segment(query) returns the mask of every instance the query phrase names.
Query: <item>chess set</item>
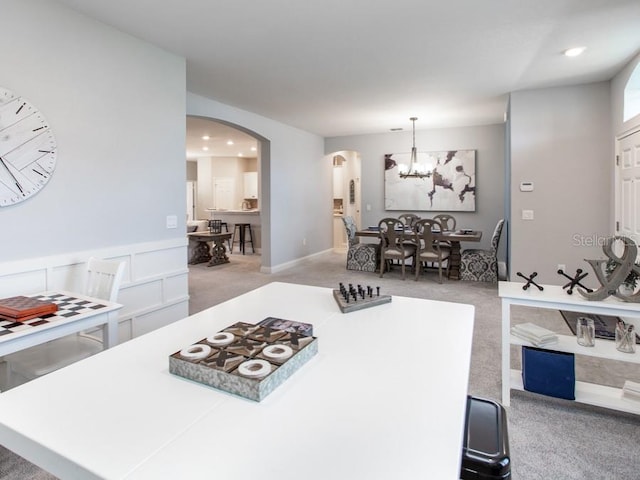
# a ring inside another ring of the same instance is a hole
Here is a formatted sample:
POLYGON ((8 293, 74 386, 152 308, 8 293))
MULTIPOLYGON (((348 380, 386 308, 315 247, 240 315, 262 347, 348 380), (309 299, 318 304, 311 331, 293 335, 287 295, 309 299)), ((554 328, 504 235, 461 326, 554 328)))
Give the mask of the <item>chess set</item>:
POLYGON ((9 334, 29 328, 41 325, 63 318, 69 318, 106 307, 106 305, 101 303, 97 303, 67 295, 59 293, 53 293, 49 295, 37 295, 29 298, 37 301, 45 305, 55 305, 55 311, 53 306, 49 308, 53 311, 49 313, 41 313, 34 317, 24 320, 17 321, 16 318, 0 315, 0 335, 4 335, 9 334))
POLYGON ((341 281, 338 289, 333 289, 333 295, 343 314, 391 302, 393 298, 389 295, 381 295, 379 285, 375 288, 368 286, 364 287, 360 285, 355 286, 349 283, 347 288, 341 281))
POLYGON ((277 319, 270 317, 257 324, 238 322, 220 331, 178 351, 169 356, 169 371, 173 374, 256 401, 261 401, 318 352, 318 341, 316 337, 300 333, 300 331, 311 331, 311 325, 277 319), (292 324, 297 327, 292 331, 292 324))

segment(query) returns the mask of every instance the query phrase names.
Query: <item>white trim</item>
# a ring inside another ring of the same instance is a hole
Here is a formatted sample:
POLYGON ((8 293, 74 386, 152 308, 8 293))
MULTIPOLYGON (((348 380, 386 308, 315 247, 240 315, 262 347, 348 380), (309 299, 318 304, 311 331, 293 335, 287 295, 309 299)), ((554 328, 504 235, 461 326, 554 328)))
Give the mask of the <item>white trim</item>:
POLYGON ((285 270, 301 265, 308 262, 308 261, 317 257, 332 253, 334 248, 330 248, 323 251, 319 252, 274 266, 270 267, 266 267, 262 266, 260 270, 261 273, 278 273, 285 270))

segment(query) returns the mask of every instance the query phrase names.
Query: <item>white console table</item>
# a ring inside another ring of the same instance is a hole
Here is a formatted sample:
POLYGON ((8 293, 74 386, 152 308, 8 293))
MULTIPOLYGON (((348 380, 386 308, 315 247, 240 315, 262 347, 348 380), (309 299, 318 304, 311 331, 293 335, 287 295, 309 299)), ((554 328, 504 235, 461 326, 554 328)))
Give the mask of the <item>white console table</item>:
MULTIPOLYGON (((588 301, 576 291, 570 296, 561 286, 543 285, 544 290, 540 291, 532 285, 527 291, 522 289, 524 283, 508 282, 499 282, 499 295, 502 300, 502 403, 506 406, 510 405, 510 389, 524 390, 521 374, 520 370, 511 369, 510 345, 534 346, 533 345, 511 334, 511 306, 516 305, 549 309, 571 311, 622 317, 640 317, 640 304, 621 301, 612 296, 602 301, 588 301)), ((622 398, 622 389, 576 381, 575 397, 577 402, 609 408, 636 414, 640 414, 640 402, 622 398)), ((607 340, 596 340, 595 347, 585 347, 578 345, 575 336, 559 335, 559 342, 547 348, 552 350, 631 363, 640 364, 640 350, 633 354, 618 352, 615 347, 615 342, 607 340)))

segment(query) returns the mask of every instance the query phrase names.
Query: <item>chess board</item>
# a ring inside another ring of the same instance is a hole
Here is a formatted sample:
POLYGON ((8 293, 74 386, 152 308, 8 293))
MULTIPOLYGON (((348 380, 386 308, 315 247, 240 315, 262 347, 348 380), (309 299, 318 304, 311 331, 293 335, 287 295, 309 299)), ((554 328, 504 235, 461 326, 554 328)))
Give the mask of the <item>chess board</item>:
POLYGON ((38 300, 55 303, 59 309, 56 312, 47 314, 24 321, 18 322, 10 320, 0 319, 0 336, 10 334, 41 325, 63 318, 68 318, 101 309, 107 306, 102 303, 97 303, 67 295, 58 293, 48 295, 38 295, 31 297, 38 300))
POLYGON ((388 303, 392 302, 392 297, 389 295, 381 295, 365 296, 365 298, 359 297, 355 299, 351 298, 347 301, 339 289, 334 289, 333 294, 334 298, 338 305, 342 313, 347 313, 388 303))

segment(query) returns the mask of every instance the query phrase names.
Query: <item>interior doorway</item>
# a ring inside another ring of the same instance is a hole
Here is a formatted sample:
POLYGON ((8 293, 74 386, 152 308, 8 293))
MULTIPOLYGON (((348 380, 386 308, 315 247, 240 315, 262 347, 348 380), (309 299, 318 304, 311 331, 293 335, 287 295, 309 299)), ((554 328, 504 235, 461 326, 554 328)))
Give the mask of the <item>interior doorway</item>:
POLYGON ((327 156, 333 167, 333 240, 333 249, 339 251, 346 251, 348 246, 344 224, 342 219, 347 216, 353 217, 357 227, 361 229, 361 203, 362 199, 361 184, 361 158, 359 153, 354 151, 338 151, 327 156))

